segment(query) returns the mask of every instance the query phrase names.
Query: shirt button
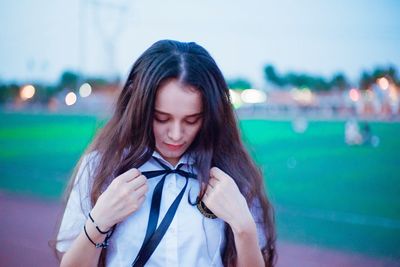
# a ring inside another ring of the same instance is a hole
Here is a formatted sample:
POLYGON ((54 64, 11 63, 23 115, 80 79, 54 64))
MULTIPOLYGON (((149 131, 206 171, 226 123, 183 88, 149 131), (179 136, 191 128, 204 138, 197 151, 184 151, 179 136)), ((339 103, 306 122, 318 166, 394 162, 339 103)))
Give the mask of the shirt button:
POLYGON ((171 227, 170 230, 171 234, 175 235, 176 233, 176 229, 173 227, 171 227))

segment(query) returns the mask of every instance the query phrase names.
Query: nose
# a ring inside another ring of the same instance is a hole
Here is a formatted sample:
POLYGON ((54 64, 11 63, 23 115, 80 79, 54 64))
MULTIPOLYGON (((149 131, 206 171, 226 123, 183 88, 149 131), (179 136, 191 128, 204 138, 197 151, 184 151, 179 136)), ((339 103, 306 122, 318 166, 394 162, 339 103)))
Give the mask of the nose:
POLYGON ((168 136, 172 141, 177 142, 181 140, 183 136, 183 130, 182 126, 180 122, 174 122, 171 126, 168 131, 168 136))

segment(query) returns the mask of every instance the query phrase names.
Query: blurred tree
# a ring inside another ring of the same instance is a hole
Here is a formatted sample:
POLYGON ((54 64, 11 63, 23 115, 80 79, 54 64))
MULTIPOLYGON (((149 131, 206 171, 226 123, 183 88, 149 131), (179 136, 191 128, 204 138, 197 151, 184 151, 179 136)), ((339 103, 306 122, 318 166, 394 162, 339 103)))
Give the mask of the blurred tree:
POLYGON ((64 90, 62 89, 68 88, 75 91, 76 90, 77 90, 79 79, 80 81, 80 76, 78 73, 67 70, 68 71, 64 71, 61 76, 59 82, 59 90, 64 90))
POLYGON ((400 85, 400 81, 398 77, 397 76, 397 70, 395 67, 391 66, 386 66, 388 67, 375 67, 370 73, 364 70, 360 78, 359 83, 360 88, 365 90, 366 89, 370 88, 373 83, 375 83, 378 78, 385 77, 389 79, 391 81, 398 85, 400 85))
POLYGON ((327 82, 325 78, 321 77, 314 77, 316 78, 310 77, 311 81, 309 87, 309 88, 314 89, 318 91, 328 91, 332 89, 332 88, 329 82, 327 82))
POLYGON ((397 77, 397 70, 394 66, 390 66, 389 68, 388 66, 387 73, 387 77, 388 75, 397 86, 400 86, 400 77, 397 77))
POLYGON ((330 83, 325 80, 325 78, 317 76, 314 76, 302 73, 289 72, 284 75, 280 75, 276 72, 274 67, 271 65, 267 65, 264 69, 265 78, 270 82, 275 85, 279 88, 283 88, 288 85, 294 86, 295 87, 302 88, 306 87, 312 90, 319 90, 319 91, 323 90, 325 91, 330 89, 331 87, 330 83))
POLYGON ((6 84, 2 83, 1 85, 0 83, 0 103, 4 103, 9 101, 13 101, 19 94, 19 90, 20 88, 17 84, 11 83, 13 84, 6 84))
POLYGON ((86 79, 85 78, 85 83, 86 82, 93 86, 94 87, 99 86, 103 86, 111 83, 104 78, 96 77, 91 77, 86 79))
POLYGON ((308 87, 309 80, 307 76, 302 74, 297 74, 293 72, 289 72, 286 76, 286 79, 287 83, 293 86, 298 87, 308 87))
POLYGON ((330 86, 333 88, 335 88, 342 91, 348 89, 350 86, 350 84, 346 76, 342 73, 335 73, 330 82, 330 86))
POLYGON ((48 103, 49 100, 59 92, 58 89, 58 87, 54 85, 43 85, 44 84, 36 86, 38 87, 38 93, 37 100, 43 104, 48 103))
POLYGON ((393 66, 389 66, 385 68, 383 67, 377 67, 373 70, 371 75, 375 80, 382 77, 386 77, 397 84, 399 83, 399 80, 397 78, 396 68, 393 67, 393 66))
POLYGON ((361 77, 359 83, 359 88, 362 90, 366 90, 370 88, 371 86, 375 81, 375 80, 372 75, 365 71, 363 71, 361 75, 361 77))
POLYGON ((252 84, 246 79, 242 78, 238 78, 236 79, 228 80, 227 82, 228 86, 230 89, 239 90, 243 90, 247 89, 252 88, 252 84))
POLYGON ((276 73, 275 68, 271 65, 267 65, 264 69, 264 73, 266 80, 279 87, 282 87, 286 85, 286 81, 276 73))
POLYGON ((302 88, 306 87, 312 90, 322 91, 326 91, 330 89, 331 87, 329 83, 322 77, 317 76, 313 76, 306 74, 298 74, 291 72, 286 75, 285 79, 287 83, 293 86, 300 88, 302 88))
POLYGON ((397 69, 393 66, 389 66, 387 70, 387 75, 398 85, 400 85, 400 78, 398 77, 397 76, 397 69))

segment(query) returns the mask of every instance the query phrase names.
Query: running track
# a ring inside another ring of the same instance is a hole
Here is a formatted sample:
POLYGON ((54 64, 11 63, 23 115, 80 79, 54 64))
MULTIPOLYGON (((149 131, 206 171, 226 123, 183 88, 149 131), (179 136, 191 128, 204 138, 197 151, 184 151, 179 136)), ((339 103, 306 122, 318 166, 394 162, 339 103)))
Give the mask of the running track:
MULTIPOLYGON (((59 266, 52 252, 47 243, 52 237, 55 225, 56 218, 58 218, 60 210, 60 204, 57 202, 25 197, 18 197, 0 192, 0 267, 38 266, 42 267, 53 266, 59 266)), ((305 245, 283 242, 279 242, 278 247, 278 266, 281 267, 285 266, 292 267, 302 266, 307 267, 348 267, 361 266, 365 267, 394 266, 400 266, 400 262, 381 258, 372 258, 364 255, 352 254, 305 245)))

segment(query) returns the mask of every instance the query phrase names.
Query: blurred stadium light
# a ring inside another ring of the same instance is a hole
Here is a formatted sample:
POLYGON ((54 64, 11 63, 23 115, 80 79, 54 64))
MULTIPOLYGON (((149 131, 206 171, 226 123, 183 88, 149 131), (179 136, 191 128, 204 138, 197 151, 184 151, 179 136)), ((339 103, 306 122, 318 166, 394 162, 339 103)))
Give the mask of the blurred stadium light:
POLYGON ((267 97, 266 93, 260 90, 256 89, 245 89, 241 94, 241 100, 245 103, 253 104, 256 103, 262 103, 266 102, 267 98, 267 97))
POLYGON ((65 100, 66 105, 70 106, 76 103, 77 97, 75 93, 74 92, 70 92, 66 95, 65 100))
POLYGON ((86 83, 85 83, 81 85, 79 89, 79 93, 81 97, 88 97, 92 92, 92 88, 90 84, 86 83))
POLYGON ((25 100, 29 99, 33 97, 35 93, 35 87, 32 85, 24 85, 20 90, 20 98, 25 101, 25 100))

